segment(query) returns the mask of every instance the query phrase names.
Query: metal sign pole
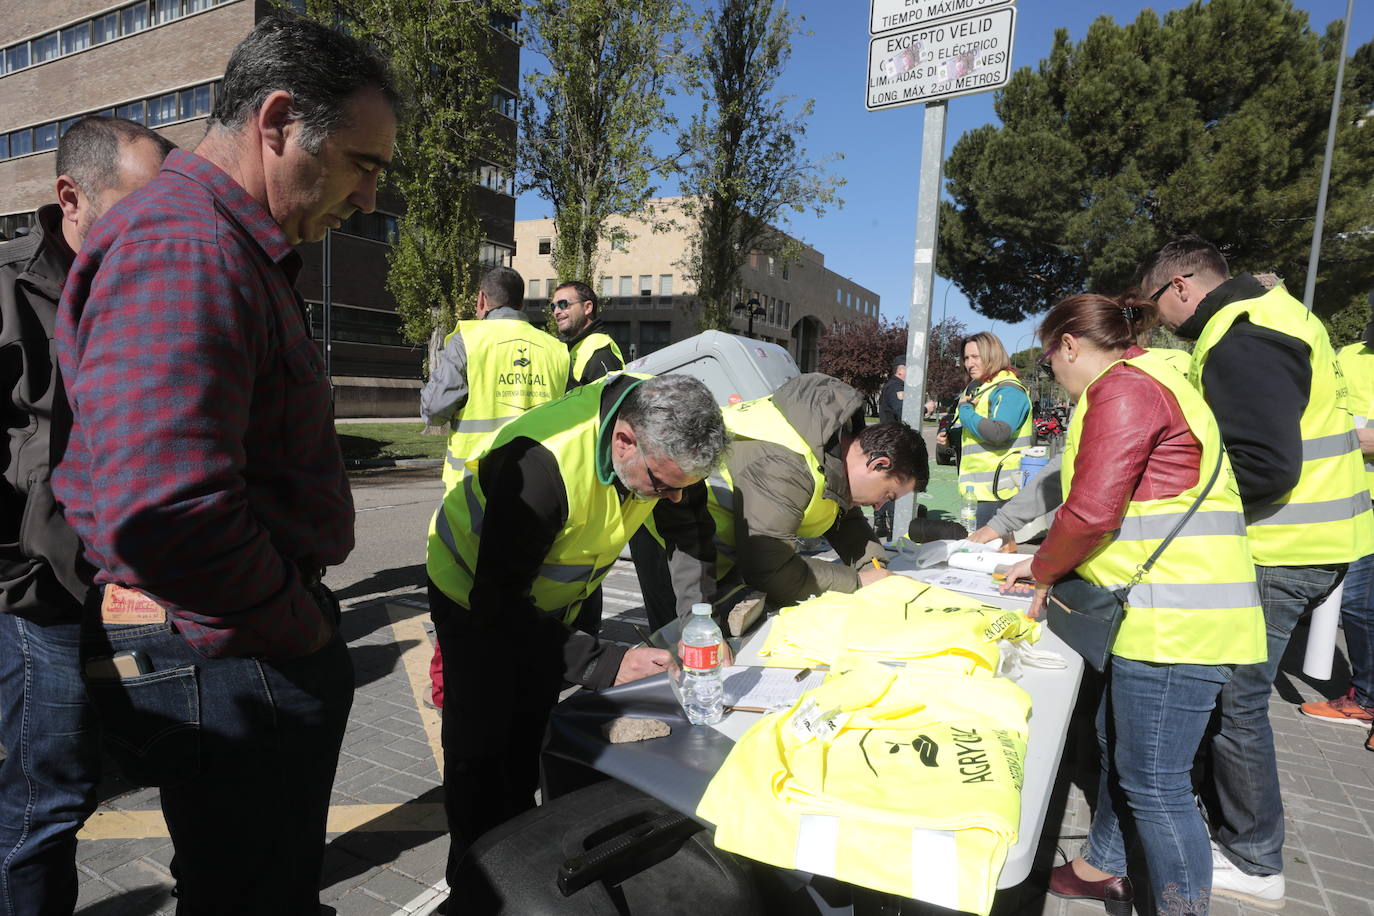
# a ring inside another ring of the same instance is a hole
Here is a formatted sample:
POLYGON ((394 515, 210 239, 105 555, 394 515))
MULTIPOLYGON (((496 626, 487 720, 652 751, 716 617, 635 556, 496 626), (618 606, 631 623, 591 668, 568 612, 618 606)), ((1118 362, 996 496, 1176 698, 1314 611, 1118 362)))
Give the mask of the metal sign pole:
POLYGON ((1343 78, 1354 0, 1348 0, 1338 64, 1319 190, 1319 195, 1310 252, 1303 302, 1309 311, 1313 309, 1314 298, 1332 161, 1339 122, 1343 78))
MULTIPOLYGON (((923 430, 925 385, 936 251, 938 242, 939 201, 946 127, 946 101, 925 104, 918 192, 912 302, 909 314, 907 362, 902 415, 903 420, 917 430, 923 430)), ((915 512, 915 494, 898 499, 894 512, 894 538, 906 534, 915 512)))

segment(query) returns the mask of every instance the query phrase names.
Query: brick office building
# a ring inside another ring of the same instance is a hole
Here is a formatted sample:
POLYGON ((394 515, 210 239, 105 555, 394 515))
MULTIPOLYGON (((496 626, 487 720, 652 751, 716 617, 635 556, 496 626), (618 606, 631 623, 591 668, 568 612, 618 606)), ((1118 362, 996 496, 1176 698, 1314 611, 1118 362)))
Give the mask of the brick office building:
MULTIPOLYGON (((590 281, 600 300, 600 317, 628 360, 697 334, 699 330, 699 310, 694 287, 682 272, 689 245, 687 222, 678 197, 651 200, 652 209, 671 224, 666 231, 654 231, 642 220, 612 217, 609 228, 624 229, 632 238, 627 242, 606 247, 599 253, 597 277, 590 281)), ((746 310, 751 299, 757 302, 752 328, 754 337, 786 347, 804 372, 816 370, 816 338, 834 323, 866 318, 879 318, 879 295, 826 268, 823 254, 803 244, 792 260, 756 252, 750 255, 741 271, 740 308, 733 316, 732 333, 745 334, 750 326, 746 310)), ((557 241, 552 219, 520 220, 515 229, 517 255, 513 265, 527 281, 526 308, 533 312, 544 305, 557 284, 551 253, 557 241)))
MULTIPOLYGON (((55 150, 62 126, 82 115, 98 113, 127 117, 153 127, 183 148, 193 148, 202 137, 229 54, 257 20, 274 9, 267 0, 141 0, 112 3, 101 0, 6 0, 0 29, 0 234, 7 238, 28 230, 36 208, 54 200, 55 150)), ((402 206, 384 192, 373 215, 358 213, 331 236, 331 365, 339 416, 416 415, 423 349, 403 342, 393 300, 385 288, 386 256, 402 206)), ((510 264, 514 251, 514 198, 509 176, 496 162, 474 164, 485 240, 481 257, 486 264, 510 264)), ((514 20, 493 17, 501 90, 492 101, 498 128, 514 148, 519 59, 514 20)), ((310 306, 314 335, 323 344, 325 276, 323 243, 300 246, 305 262, 298 287, 310 306)))

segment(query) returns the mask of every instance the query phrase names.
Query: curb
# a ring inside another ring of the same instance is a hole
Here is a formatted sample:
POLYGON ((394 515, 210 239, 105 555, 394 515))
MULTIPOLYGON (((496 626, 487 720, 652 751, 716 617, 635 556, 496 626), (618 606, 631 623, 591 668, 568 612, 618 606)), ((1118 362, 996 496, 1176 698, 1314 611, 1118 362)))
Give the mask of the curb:
POLYGON ((411 468, 437 468, 442 467, 443 459, 357 459, 344 461, 346 468, 352 469, 398 467, 411 468))

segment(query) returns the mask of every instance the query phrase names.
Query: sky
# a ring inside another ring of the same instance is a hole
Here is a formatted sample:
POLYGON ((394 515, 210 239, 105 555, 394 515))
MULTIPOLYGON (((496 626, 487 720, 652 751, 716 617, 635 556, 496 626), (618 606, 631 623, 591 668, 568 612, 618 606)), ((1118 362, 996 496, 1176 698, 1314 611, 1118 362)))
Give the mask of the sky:
MULTIPOLYGON (((792 57, 779 85, 780 93, 816 102, 805 142, 813 158, 841 152, 845 157, 830 168, 847 182, 839 191, 845 205, 820 217, 795 216, 782 227, 824 254, 827 267, 878 293, 884 318, 905 320, 912 300, 917 194, 924 112, 921 104, 870 113, 865 108, 869 14, 869 0, 788 0, 789 10, 804 17, 807 33, 794 38, 792 57)), ((1141 10, 1150 7, 1160 14, 1188 4, 1171 0, 1150 4, 1119 0, 1107 6, 1099 0, 1018 0, 1012 67, 1035 66, 1050 50, 1055 29, 1067 27, 1072 41, 1082 40, 1091 22, 1107 8, 1118 23, 1133 21, 1141 10)), ((1011 353, 1033 344, 1034 320, 1010 326, 974 313, 959 289, 937 276, 932 297, 932 323, 947 315, 962 320, 972 332, 988 329, 998 334, 1011 353)), ((950 99, 947 109, 945 157, 964 132, 996 121, 992 91, 950 99)), ((1331 21, 1345 18, 1347 0, 1300 0, 1294 5, 1308 13, 1311 28, 1320 35, 1331 21)), ((1374 0, 1355 0, 1349 51, 1374 38, 1374 0)), ((529 191, 517 200, 518 220, 552 215, 550 206, 529 191)), ((527 68, 542 63, 527 53, 523 65, 527 68)))

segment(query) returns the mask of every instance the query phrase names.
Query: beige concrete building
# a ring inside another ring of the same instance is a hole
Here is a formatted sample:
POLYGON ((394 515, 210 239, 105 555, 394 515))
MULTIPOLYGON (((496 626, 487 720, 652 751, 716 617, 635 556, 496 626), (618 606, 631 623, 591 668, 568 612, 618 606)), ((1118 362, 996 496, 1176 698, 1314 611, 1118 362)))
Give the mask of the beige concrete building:
MULTIPOLYGON (((656 232, 643 220, 613 217, 610 228, 623 230, 634 237, 626 243, 607 247, 599 253, 597 277, 588 282, 598 293, 600 317, 628 360, 699 333, 699 309, 694 286, 683 275, 690 234, 679 198, 663 198, 650 202, 660 219, 671 220, 672 228, 656 232)), ((748 303, 756 299, 753 336, 787 347, 804 372, 816 368, 815 341, 832 323, 879 316, 879 295, 825 267, 823 254, 804 244, 792 261, 756 252, 749 257, 742 272, 734 332, 744 334, 749 330, 748 303)), ((557 282, 551 255, 557 241, 552 218, 516 221, 515 232, 516 254, 513 265, 527 281, 527 308, 546 303, 557 282)))
MULTIPOLYGON (((29 229, 35 209, 54 200, 55 150, 63 126, 85 114, 104 114, 129 118, 155 129, 183 148, 193 148, 203 136, 230 52, 260 19, 275 8, 264 0, 4 0, 0 31, 0 237, 9 238, 29 229)), ((323 244, 300 245, 304 265, 298 287, 308 304, 314 337, 328 354, 339 416, 416 416, 424 349, 404 342, 394 301, 385 288, 388 249, 396 236, 402 204, 383 190, 374 214, 358 213, 331 234, 331 273, 326 284, 323 244), (330 346, 324 348, 325 289, 331 302, 330 346)), ((485 236, 480 259, 486 264, 509 264, 513 255, 514 189, 507 171, 493 162, 474 163, 477 203, 485 236)), ((492 101, 494 124, 511 146, 499 159, 513 157, 519 69, 518 22, 506 16, 491 14, 500 91, 492 101)))

